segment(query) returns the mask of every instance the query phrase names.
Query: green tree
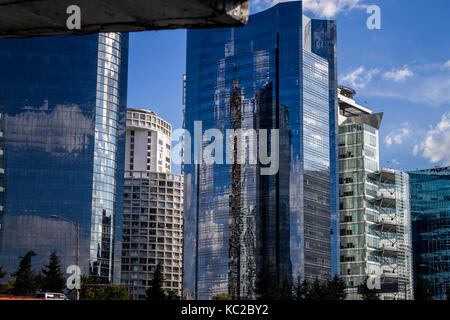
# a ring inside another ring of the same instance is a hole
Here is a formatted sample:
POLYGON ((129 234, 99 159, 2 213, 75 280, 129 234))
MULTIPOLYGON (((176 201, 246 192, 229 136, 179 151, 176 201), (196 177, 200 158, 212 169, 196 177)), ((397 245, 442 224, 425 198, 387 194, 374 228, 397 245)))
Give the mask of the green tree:
POLYGON ((11 278, 7 283, 0 285, 0 294, 9 295, 13 295, 13 291, 15 284, 15 278, 11 278))
POLYGON ((212 300, 232 300, 230 295, 227 293, 219 293, 221 294, 217 294, 212 297, 212 300))
POLYGON ((276 275, 271 265, 269 264, 264 264, 261 269, 260 273, 259 273, 256 285, 256 292, 260 300, 280 300, 280 292, 278 284, 276 275))
MULTIPOLYGON (((7 291, 6 284, 0 284, 0 294, 7 294, 6 291, 7 291)), ((0 266, 0 279, 2 279, 7 273, 3 268, 3 266, 0 266)))
POLYGON ((301 277, 299 275, 295 289, 295 300, 305 300, 309 299, 310 293, 310 287, 308 282, 305 278, 302 282, 301 279, 301 277))
POLYGON ((328 280, 327 284, 328 288, 327 292, 329 293, 328 300, 345 300, 347 294, 346 293, 346 286, 345 282, 341 276, 335 275, 333 279, 332 280, 328 280))
POLYGON ((166 300, 166 295, 163 289, 163 284, 164 278, 162 272, 162 264, 158 263, 153 275, 153 279, 150 281, 150 285, 146 292, 146 300, 166 300))
POLYGON ((311 284, 309 292, 307 296, 307 300, 328 300, 329 295, 328 290, 327 284, 325 281, 324 283, 318 280, 320 279, 316 278, 312 285, 311 284))
POLYGON ((379 296, 375 289, 369 289, 367 285, 367 280, 370 278, 367 276, 364 281, 361 285, 362 291, 362 299, 365 300, 380 300, 379 296))
POLYGON ((126 288, 123 286, 115 284, 101 283, 94 277, 82 275, 81 279, 80 300, 130 300, 130 296, 126 288))
POLYGON ((431 289, 422 274, 420 274, 416 285, 414 289, 414 296, 415 300, 429 300, 433 297, 433 293, 431 289))
POLYGON ((31 267, 31 261, 32 257, 37 255, 33 251, 29 251, 22 257, 20 262, 18 271, 14 275, 16 279, 13 290, 13 294, 17 296, 21 295, 22 296, 35 296, 38 286, 37 279, 36 275, 32 272, 31 267))
POLYGON ((115 284, 109 284, 103 289, 104 293, 104 299, 102 300, 129 300, 131 299, 128 291, 124 286, 115 284))
POLYGON ((291 282, 287 279, 285 279, 282 284, 281 288, 280 289, 280 296, 281 300, 287 300, 289 301, 294 299, 293 288, 293 286, 291 282))
POLYGON ((56 254, 56 252, 52 252, 49 258, 49 264, 45 266, 42 270, 41 290, 45 292, 61 292, 65 287, 65 279, 61 270, 61 264, 59 258, 56 254))
POLYGON ((175 292, 171 290, 171 292, 170 290, 166 296, 166 300, 180 300, 180 298, 175 292))
POLYGON ((96 286, 100 283, 92 276, 82 275, 81 278, 80 299, 80 300, 100 300, 105 296, 103 291, 102 288, 96 286), (102 297, 99 299, 99 295, 100 296, 102 297))
POLYGON ((0 266, 0 279, 2 279, 7 273, 4 269, 3 271, 3 266, 0 266))

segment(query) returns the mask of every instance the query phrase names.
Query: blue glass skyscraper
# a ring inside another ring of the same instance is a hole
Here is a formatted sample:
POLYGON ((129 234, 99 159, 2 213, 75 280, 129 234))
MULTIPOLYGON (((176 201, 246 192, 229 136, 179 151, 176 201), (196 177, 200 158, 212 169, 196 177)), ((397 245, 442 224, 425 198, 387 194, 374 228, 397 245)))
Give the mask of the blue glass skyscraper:
POLYGON ((417 283, 419 277, 423 276, 425 280, 431 288, 436 299, 447 299, 450 289, 450 167, 408 172, 410 181, 411 206, 411 210, 413 233, 413 262, 415 281, 417 283))
MULTIPOLYGON (((219 293, 228 293, 235 299, 252 299, 258 296, 257 285, 259 275, 264 266, 271 267, 279 283, 301 279, 329 279, 338 269, 338 201, 336 158, 336 30, 334 22, 314 20, 303 17, 301 1, 277 4, 272 8, 251 16, 246 27, 209 30, 189 30, 187 35, 186 128, 194 138, 195 121, 201 121, 202 130, 217 129, 225 135, 228 130, 279 129, 279 171, 273 175, 260 175, 264 164, 185 163, 185 210, 183 287, 184 295, 206 300, 219 293)), ((196 155, 191 151, 191 160, 196 155)))
POLYGON ((61 258, 63 268, 76 263, 76 222, 80 227, 79 239, 80 266, 83 273, 94 275, 105 281, 111 281, 120 276, 120 271, 114 273, 115 262, 120 262, 120 251, 114 248, 122 236, 116 226, 121 226, 125 116, 127 86, 128 34, 106 33, 86 36, 77 36, 0 40, 0 89, 3 107, 1 116, 4 126, 4 154, 5 158, 4 205, 0 214, 1 231, 0 238, 0 263, 10 274, 17 269, 20 256, 32 249, 37 255, 33 260, 33 267, 39 268, 48 261, 49 254, 53 251, 61 258))

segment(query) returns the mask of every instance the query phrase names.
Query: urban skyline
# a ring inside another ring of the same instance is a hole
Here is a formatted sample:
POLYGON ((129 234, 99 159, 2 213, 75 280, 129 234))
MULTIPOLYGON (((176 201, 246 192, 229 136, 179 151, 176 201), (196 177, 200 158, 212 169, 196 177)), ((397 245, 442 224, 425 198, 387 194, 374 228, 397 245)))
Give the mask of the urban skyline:
MULTIPOLYGON (((355 0, 352 5, 336 6, 332 12, 311 6, 311 1, 255 1, 246 27, 176 31, 172 37, 186 37, 184 68, 168 67, 156 88, 168 78, 179 87, 174 91, 172 83, 149 99, 146 92, 130 97, 127 92, 153 86, 153 80, 129 75, 139 60, 128 56, 146 51, 129 49, 129 34, 114 33, 0 41, 0 138, 0 265, 8 270, 8 280, 26 252, 37 251, 32 268, 41 268, 51 252, 58 251, 64 269, 75 262, 85 275, 94 276, 97 282, 123 284, 133 299, 148 299, 158 264, 162 264, 162 286, 167 296, 185 299, 210 299, 224 295, 233 299, 257 299, 261 294, 260 276, 272 274, 278 291, 301 280, 326 282, 339 275, 345 283, 347 300, 366 297, 370 279, 378 282, 380 299, 414 299, 414 286, 425 280, 436 299, 448 299, 448 240, 450 207, 449 162, 446 146, 450 136, 450 117, 445 96, 437 102, 447 84, 445 77, 450 67, 450 60, 426 67, 444 80, 435 88, 433 97, 402 98, 402 85, 411 84, 423 69, 416 64, 389 68, 362 67, 340 72, 341 58, 359 60, 340 45, 350 37, 339 33, 341 20, 334 17, 364 12, 368 1, 355 0), (422 102, 425 122, 439 114, 438 121, 427 129, 417 127, 411 120, 416 111, 395 120, 396 109, 422 102), (380 77, 399 93, 380 87, 380 77), (405 162, 405 147, 408 143, 411 162, 405 162), (180 141, 178 129, 182 126, 186 135, 180 141), (254 163, 250 160, 253 151, 259 155, 254 163), (184 159, 177 157, 182 144, 184 159), (226 162, 215 161, 225 154, 226 162), (227 144, 214 144, 225 139, 227 144), (201 156, 195 146, 200 144, 201 156), (196 132, 200 123, 200 137, 196 132)), ((166 61, 180 61, 180 54, 169 52, 166 61)), ((153 61, 155 75, 161 66, 153 61)))
MULTIPOLYGON (((446 157, 426 158, 422 157, 424 148, 428 145, 421 143, 428 137, 442 145, 448 135, 448 129, 439 129, 448 124, 449 116, 445 116, 450 104, 448 96, 450 65, 447 50, 428 50, 438 43, 440 48, 450 48, 450 41, 445 33, 448 28, 446 11, 450 8, 450 2, 443 0, 433 0, 433 7, 423 1, 359 0, 354 8, 337 6, 337 10, 328 12, 325 5, 318 5, 314 11, 308 10, 303 13, 313 18, 328 18, 337 20, 338 45, 338 84, 355 88, 358 93, 355 98, 359 104, 369 106, 376 112, 384 112, 385 117, 380 135, 380 166, 407 171, 448 165, 450 157, 444 150, 437 150, 436 155, 443 155, 446 157), (366 26, 367 14, 363 5, 374 4, 381 6, 382 28, 378 30, 369 30, 366 26), (421 16, 426 24, 414 23, 414 16, 421 16), (421 98, 410 98, 410 91, 421 98), (412 154, 416 145, 416 154, 412 154), (398 78, 391 77, 398 73, 398 78)), ((186 34, 185 30, 130 33, 130 74, 128 100, 128 106, 141 106, 158 111, 160 115, 172 124, 174 129, 182 127, 182 115, 179 111, 182 98, 182 76, 185 72, 186 34), (151 63, 158 60, 158 64, 151 63)), ((250 13, 259 12, 280 1, 250 1, 250 13)), ((174 166, 175 172, 179 172, 179 166, 174 166)), ((332 3, 339 1, 325 1, 332 3)))

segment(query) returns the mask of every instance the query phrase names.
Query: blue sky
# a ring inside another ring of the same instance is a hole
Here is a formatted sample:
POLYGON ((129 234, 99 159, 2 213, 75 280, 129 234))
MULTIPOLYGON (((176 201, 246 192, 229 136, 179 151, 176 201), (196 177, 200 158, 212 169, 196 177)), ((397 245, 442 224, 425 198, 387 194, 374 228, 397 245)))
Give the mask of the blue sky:
MULTIPOLYGON (((380 166, 406 170, 411 170, 450 165, 450 18, 450 1, 446 0, 305 0, 304 13, 310 17, 336 19, 338 23, 338 71, 340 83, 353 87, 357 92, 356 101, 376 112, 385 112, 380 132, 380 166), (381 8, 381 30, 369 30, 366 26, 367 17, 366 6, 375 4, 381 8)), ((166 31, 131 33, 130 40, 128 106, 154 110, 160 116, 173 124, 174 129, 182 126, 182 75, 185 71, 186 30, 166 31)), ((282 1, 273 0, 250 0, 252 14, 282 1)))

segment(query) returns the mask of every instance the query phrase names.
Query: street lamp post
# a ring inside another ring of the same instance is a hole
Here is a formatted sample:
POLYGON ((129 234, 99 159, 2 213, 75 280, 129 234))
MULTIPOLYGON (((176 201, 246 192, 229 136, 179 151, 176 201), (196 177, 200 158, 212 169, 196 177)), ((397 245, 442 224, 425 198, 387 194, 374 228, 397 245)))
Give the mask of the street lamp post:
MULTIPOLYGON (((75 222, 64 217, 56 215, 51 215, 50 217, 54 219, 61 219, 66 221, 70 223, 75 226, 76 230, 76 266, 79 267, 79 225, 78 221, 75 222)), ((79 290, 80 289, 76 288, 76 300, 79 300, 79 290)))
POLYGON ((444 278, 444 274, 443 269, 439 269, 435 267, 428 264, 421 264, 418 266, 423 267, 427 267, 432 269, 441 273, 441 279, 442 285, 441 283, 443 295, 444 301, 446 298, 446 292, 444 278))

